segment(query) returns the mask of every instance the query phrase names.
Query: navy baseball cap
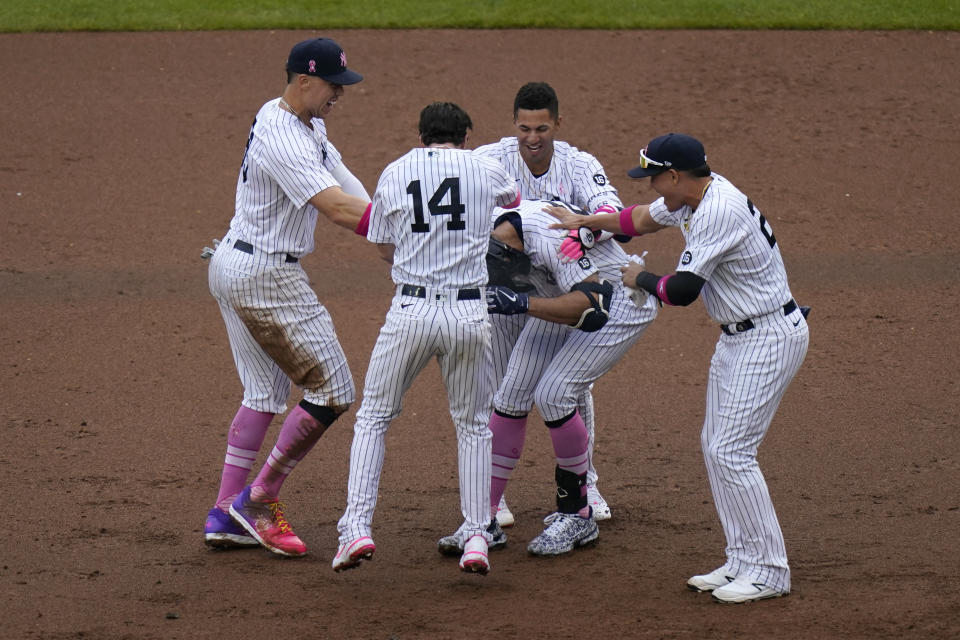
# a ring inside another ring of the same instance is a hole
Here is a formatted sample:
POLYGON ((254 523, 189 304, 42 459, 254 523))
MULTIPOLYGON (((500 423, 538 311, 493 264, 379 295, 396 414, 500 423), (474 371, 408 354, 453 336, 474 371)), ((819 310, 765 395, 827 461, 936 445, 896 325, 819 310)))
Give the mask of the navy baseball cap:
POLYGON ((697 169, 707 164, 707 160, 704 148, 701 142, 688 135, 676 133, 670 133, 653 139, 640 153, 641 164, 627 172, 630 177, 639 178, 654 176, 671 169, 680 171, 697 169))
POLYGON ((333 40, 326 38, 316 38, 298 43, 291 49, 286 66, 287 71, 319 77, 333 84, 348 85, 357 83, 364 79, 361 75, 347 68, 346 56, 342 48, 333 40))

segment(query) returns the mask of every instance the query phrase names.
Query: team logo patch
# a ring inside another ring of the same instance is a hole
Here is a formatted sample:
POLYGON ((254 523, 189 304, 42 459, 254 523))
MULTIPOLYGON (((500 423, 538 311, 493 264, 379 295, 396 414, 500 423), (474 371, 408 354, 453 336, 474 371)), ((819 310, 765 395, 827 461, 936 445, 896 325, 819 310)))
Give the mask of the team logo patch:
POLYGON ((342 67, 346 69, 347 63, 345 52, 341 52, 340 57, 340 62, 342 67))
POLYGON ((592 267, 592 263, 588 257, 584 256, 578 260, 578 264, 583 270, 587 270, 592 267))
POLYGON ((605 186, 607 183, 607 179, 605 175, 601 174, 595 174, 593 177, 593 181, 600 186, 605 186))
POLYGON ((682 256, 681 260, 681 264, 686 265, 688 265, 692 260, 692 253, 689 251, 685 251, 682 256))
POLYGON ((310 60, 308 64, 308 68, 310 73, 312 73, 316 72, 316 61, 314 60, 310 60))

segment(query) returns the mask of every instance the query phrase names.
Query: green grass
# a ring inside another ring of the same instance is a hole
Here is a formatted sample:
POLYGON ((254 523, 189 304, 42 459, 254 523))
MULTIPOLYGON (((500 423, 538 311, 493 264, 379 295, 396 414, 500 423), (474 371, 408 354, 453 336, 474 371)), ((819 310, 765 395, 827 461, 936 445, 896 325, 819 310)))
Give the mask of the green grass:
POLYGON ((960 0, 539 0, 258 0, 218 0, 203 2, 193 0, 5 0, 0 5, 0 32, 49 31, 94 31, 394 28, 586 28, 619 29, 717 28, 730 29, 893 29, 960 30, 960 0))

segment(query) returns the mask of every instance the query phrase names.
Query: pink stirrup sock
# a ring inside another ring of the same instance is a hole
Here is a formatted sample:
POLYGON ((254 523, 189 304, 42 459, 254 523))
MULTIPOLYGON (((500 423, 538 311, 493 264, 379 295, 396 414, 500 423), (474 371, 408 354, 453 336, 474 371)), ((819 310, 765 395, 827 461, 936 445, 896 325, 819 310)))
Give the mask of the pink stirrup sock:
POLYGON ((495 517, 499 503, 504 493, 508 481, 519 460, 525 441, 525 430, 527 417, 506 417, 495 412, 490 415, 489 427, 493 435, 492 442, 492 451, 493 457, 491 491, 491 515, 495 517))
MULTIPOLYGON (((260 487, 269 497, 277 497, 283 483, 299 461, 305 457, 326 430, 327 426, 318 421, 298 404, 290 411, 282 426, 277 441, 264 465, 252 484, 253 488, 260 487)), ((258 497, 262 496, 261 491, 252 491, 251 495, 258 497)))
POLYGON ((231 424, 227 436, 227 447, 216 505, 223 510, 227 509, 246 484, 249 473, 253 466, 270 424, 275 414, 257 411, 241 406, 231 424))

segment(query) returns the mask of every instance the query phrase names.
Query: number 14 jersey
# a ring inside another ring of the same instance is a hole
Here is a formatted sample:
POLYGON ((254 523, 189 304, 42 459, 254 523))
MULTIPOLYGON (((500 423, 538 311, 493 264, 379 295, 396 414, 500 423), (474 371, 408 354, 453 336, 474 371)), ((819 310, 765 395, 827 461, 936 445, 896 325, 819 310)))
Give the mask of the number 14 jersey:
POLYGON ((414 149, 387 166, 380 176, 374 196, 367 239, 372 242, 396 245, 391 275, 394 282, 443 289, 482 287, 488 282, 485 257, 492 225, 491 214, 494 207, 513 205, 518 197, 516 182, 498 162, 463 149, 427 147, 414 149))

